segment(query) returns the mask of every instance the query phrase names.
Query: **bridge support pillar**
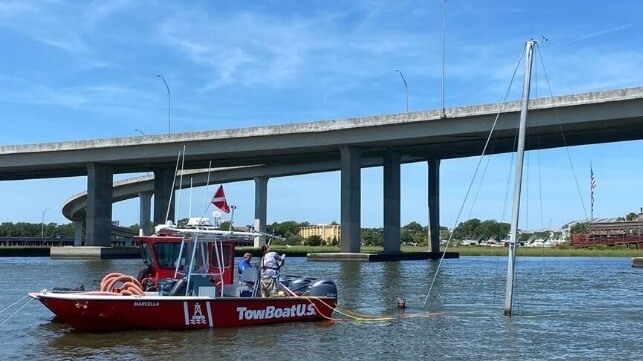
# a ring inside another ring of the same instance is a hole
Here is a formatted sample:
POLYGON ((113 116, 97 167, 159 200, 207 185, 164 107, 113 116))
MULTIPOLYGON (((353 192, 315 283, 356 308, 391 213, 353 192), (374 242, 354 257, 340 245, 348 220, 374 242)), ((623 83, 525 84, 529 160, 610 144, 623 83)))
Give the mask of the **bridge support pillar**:
POLYGON ((83 233, 83 226, 84 222, 82 221, 74 221, 75 234, 74 241, 74 246, 82 246, 83 244, 83 237, 82 239, 83 233))
POLYGON ((401 158, 400 154, 388 149, 384 154, 383 169, 383 212, 384 218, 383 222, 384 226, 383 249, 384 253, 389 253, 400 252, 400 195, 401 191, 400 180, 400 164, 401 158))
POLYGON ((86 229, 86 246, 102 246, 107 247, 111 246, 112 206, 113 180, 113 170, 111 165, 94 163, 91 163, 86 166, 88 171, 87 200, 86 229))
POLYGON ((440 252, 440 216, 439 189, 440 159, 427 159, 428 169, 428 237, 430 248, 430 252, 440 252))
MULTIPOLYGON (((255 187, 255 208, 254 227, 256 231, 262 232, 266 232, 267 206, 267 186, 269 178, 267 177, 254 177, 255 187)), ((265 237, 255 237, 254 242, 254 247, 261 247, 266 241, 265 237)))
POLYGON ((173 185, 174 185, 175 173, 174 168, 166 167, 168 168, 159 168, 154 170, 154 208, 153 217, 154 225, 164 224, 166 220, 175 220, 175 201, 173 185))
POLYGON ((341 160, 341 234, 340 249, 342 253, 359 253, 361 246, 361 152, 361 148, 354 146, 340 146, 341 160))
POLYGON ((151 192, 140 192, 138 193, 140 201, 139 212, 139 226, 142 231, 143 235, 151 235, 151 219, 150 221, 151 213, 151 200, 153 193, 151 192))

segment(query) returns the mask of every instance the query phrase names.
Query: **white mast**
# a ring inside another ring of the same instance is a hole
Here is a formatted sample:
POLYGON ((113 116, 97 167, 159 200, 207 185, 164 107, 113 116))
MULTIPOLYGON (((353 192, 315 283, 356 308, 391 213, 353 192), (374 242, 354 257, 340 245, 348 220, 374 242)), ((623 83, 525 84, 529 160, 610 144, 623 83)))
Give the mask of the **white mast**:
POLYGON ((526 67, 524 79, 519 129, 517 155, 515 177, 511 227, 509 245, 506 290, 504 312, 505 316, 511 316, 513 295, 513 284, 514 278, 518 223, 520 204, 523 162, 524 157, 525 137, 526 124, 529 101, 533 48, 536 42, 531 40, 526 43, 526 67))

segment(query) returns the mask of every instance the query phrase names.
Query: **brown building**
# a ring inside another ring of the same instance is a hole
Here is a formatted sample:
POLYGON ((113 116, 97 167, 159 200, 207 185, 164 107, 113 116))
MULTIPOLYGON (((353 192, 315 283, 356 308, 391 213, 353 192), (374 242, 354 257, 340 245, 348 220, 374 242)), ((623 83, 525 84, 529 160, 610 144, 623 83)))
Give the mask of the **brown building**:
POLYGON ((641 249, 643 242, 643 213, 640 213, 636 219, 631 221, 627 221, 620 219, 613 218, 607 219, 598 219, 588 220, 579 223, 587 223, 588 227, 587 233, 583 234, 571 234, 571 244, 575 247, 589 247, 599 245, 634 245, 641 249))

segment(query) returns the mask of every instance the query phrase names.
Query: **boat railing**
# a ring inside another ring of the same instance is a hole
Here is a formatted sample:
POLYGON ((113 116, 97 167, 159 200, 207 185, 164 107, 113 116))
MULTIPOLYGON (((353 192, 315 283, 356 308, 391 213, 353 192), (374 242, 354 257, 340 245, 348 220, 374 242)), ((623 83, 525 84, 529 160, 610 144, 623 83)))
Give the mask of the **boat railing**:
POLYGON ((264 232, 252 231, 248 232, 242 231, 229 231, 205 228, 181 228, 170 225, 158 225, 155 230, 157 234, 167 234, 169 233, 177 236, 190 237, 194 237, 198 235, 202 241, 208 241, 212 242, 214 241, 237 240, 237 239, 244 240, 254 239, 256 237, 264 237, 272 239, 283 239, 282 237, 264 232))

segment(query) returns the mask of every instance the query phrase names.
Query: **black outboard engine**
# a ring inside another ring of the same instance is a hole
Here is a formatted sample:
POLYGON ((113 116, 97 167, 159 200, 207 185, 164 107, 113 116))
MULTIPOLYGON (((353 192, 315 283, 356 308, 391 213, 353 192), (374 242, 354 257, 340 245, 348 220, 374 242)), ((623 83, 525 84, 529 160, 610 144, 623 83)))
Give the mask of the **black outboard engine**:
POLYGON ((296 294, 301 296, 302 295, 307 291, 309 286, 313 280, 310 278, 297 278, 290 281, 288 286, 290 290, 296 294))
POLYGON ((309 296, 324 296, 328 297, 337 298, 337 288, 333 280, 326 279, 319 279, 312 283, 309 288, 309 296))
POLYGON ((292 277, 287 276, 283 275, 279 274, 281 275, 278 275, 278 282, 283 285, 287 287, 290 287, 290 283, 292 279, 292 277))

